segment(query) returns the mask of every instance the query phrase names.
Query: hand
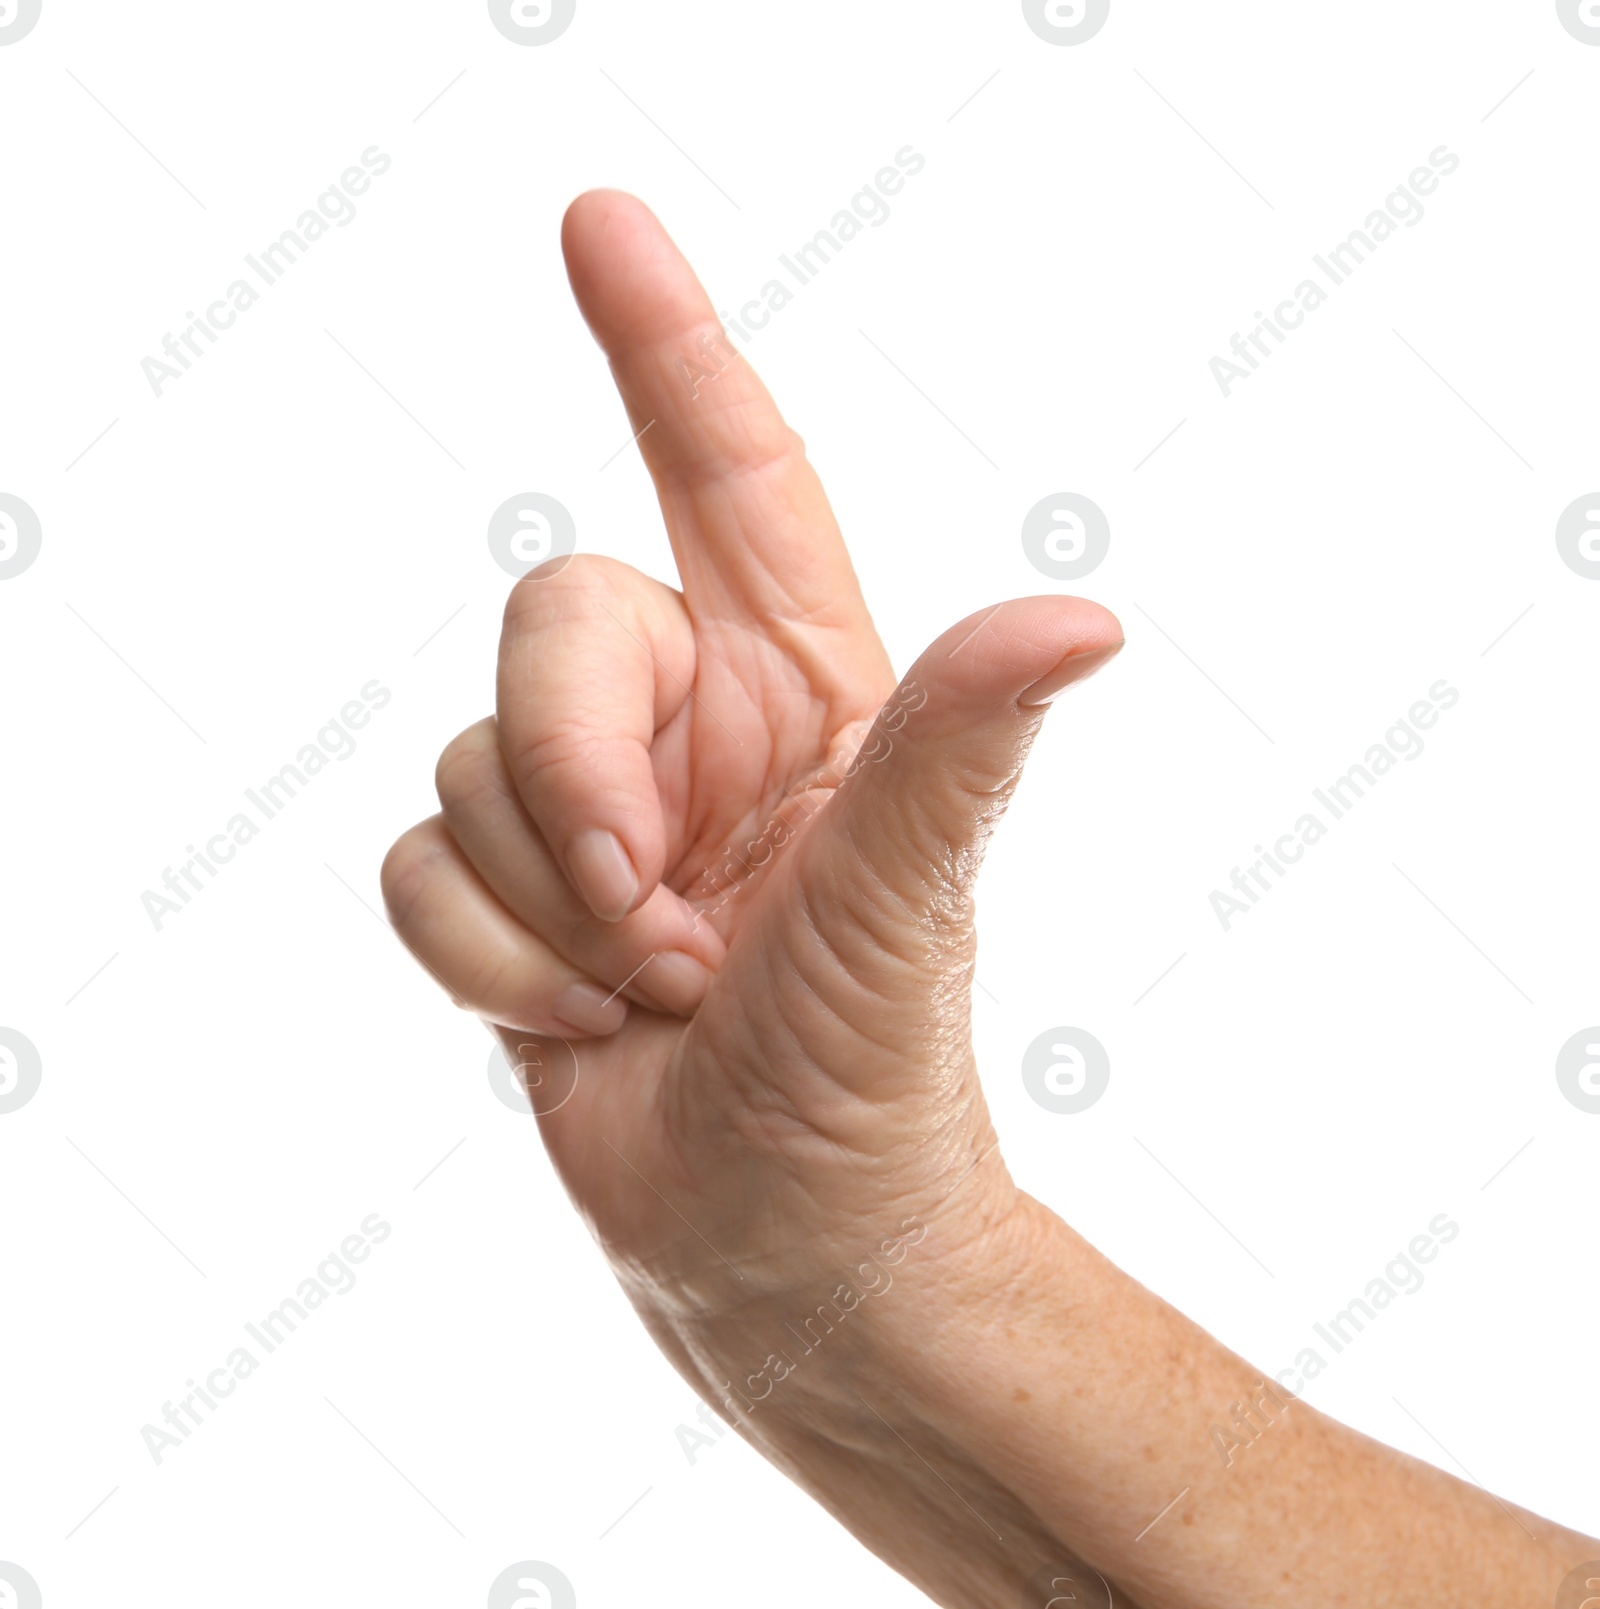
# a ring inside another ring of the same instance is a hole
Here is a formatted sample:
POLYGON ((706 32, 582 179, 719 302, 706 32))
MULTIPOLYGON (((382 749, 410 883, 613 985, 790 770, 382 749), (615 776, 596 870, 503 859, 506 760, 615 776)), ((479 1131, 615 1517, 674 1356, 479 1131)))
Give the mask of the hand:
POLYGON ((997 1154, 970 1047, 974 876, 1051 698, 1120 648, 1118 623, 1097 605, 1058 596, 1003 604, 952 627, 896 687, 817 479, 750 368, 727 348, 704 292, 652 216, 630 197, 593 192, 570 209, 563 236, 573 287, 613 370, 657 487, 683 586, 681 594, 600 557, 535 571, 512 591, 502 640, 497 714, 452 742, 438 767, 443 814, 405 834, 385 862, 384 891, 400 934, 450 993, 495 1025, 511 1058, 534 1069, 548 1152, 651 1333, 699 1392, 876 1551, 947 1606, 1074 1599, 1132 1609, 1547 1602, 1600 1548, 1282 1398, 1258 1372, 1121 1272, 1012 1184, 997 1154), (1235 1470, 1215 1460, 1212 1426, 1249 1403, 1268 1425, 1235 1470), (695 384, 710 349, 726 366, 695 384))
MULTIPOLYGON (((726 345, 706 293, 653 216, 632 197, 595 191, 572 205, 562 235, 573 290, 610 364, 659 495, 683 591, 597 556, 544 567, 512 590, 501 640, 497 713, 451 743, 437 770, 443 813, 403 836, 384 864, 385 898, 403 939, 458 1001, 496 1025, 513 1063, 536 1064, 569 1097, 540 1121, 550 1155, 654 1335, 705 1394, 753 1433, 816 1393, 772 1379, 785 1331, 849 1284, 855 1292, 913 1245, 925 1279, 965 1280, 965 1252, 1014 1221, 1019 1199, 997 1155, 969 1044, 973 878, 1051 697, 1105 662, 1122 644, 1117 620, 1092 602, 1048 596, 988 608, 940 636, 897 689, 816 473, 749 365, 726 345), (725 368, 694 385, 710 350, 725 368)), ((830 1346, 829 1376, 875 1332, 864 1317, 830 1346)))

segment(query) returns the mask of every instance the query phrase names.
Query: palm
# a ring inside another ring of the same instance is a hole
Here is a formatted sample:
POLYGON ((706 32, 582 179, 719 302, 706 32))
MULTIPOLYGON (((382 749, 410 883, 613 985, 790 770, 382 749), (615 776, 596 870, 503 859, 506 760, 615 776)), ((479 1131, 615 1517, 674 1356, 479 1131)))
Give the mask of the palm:
MULTIPOLYGON (((812 668, 797 664, 766 633, 743 626, 696 630, 697 672, 692 702, 687 699, 679 720, 660 733, 651 753, 670 838, 664 882, 688 898, 704 897, 708 883, 729 860, 728 851, 757 838, 788 790, 809 785, 853 729, 870 718, 894 684, 875 634, 863 630, 858 641, 859 678, 853 686, 817 685, 812 668)), ((735 898, 708 916, 727 937, 733 933, 740 902, 735 898)))

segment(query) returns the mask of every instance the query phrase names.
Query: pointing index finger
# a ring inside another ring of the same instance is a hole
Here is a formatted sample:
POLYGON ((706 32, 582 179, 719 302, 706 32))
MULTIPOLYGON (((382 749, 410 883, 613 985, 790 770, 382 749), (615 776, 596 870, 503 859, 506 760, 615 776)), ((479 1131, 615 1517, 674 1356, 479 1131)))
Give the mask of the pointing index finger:
POLYGON ((691 612, 708 606, 723 614, 731 608, 754 622, 793 620, 872 633, 870 622, 838 525, 798 435, 789 428, 757 374, 728 342, 714 308, 687 261, 646 205, 623 192, 599 190, 578 197, 563 223, 563 246, 574 294, 612 369, 659 497, 691 612))

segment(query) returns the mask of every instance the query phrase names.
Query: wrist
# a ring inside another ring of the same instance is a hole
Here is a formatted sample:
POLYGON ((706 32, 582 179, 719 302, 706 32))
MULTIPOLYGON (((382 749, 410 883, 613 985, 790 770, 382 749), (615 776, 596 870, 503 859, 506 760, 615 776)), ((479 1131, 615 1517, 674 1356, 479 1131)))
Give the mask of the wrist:
POLYGON ((1058 1219, 1014 1186, 995 1161, 991 1178, 959 1214, 933 1206, 906 1214, 900 1235, 880 1235, 865 1255, 841 1261, 809 1290, 800 1284, 724 1320, 672 1326, 672 1339, 656 1334, 706 1398, 752 1443, 883 1558, 942 1605, 1013 1602, 1046 1563, 1095 1576, 1037 1517, 984 1455, 985 1437, 971 1433, 996 1409, 1016 1411, 1011 1403, 972 1402, 973 1378, 1000 1366, 1038 1286, 1073 1277, 1068 1262, 1082 1245, 1058 1219))

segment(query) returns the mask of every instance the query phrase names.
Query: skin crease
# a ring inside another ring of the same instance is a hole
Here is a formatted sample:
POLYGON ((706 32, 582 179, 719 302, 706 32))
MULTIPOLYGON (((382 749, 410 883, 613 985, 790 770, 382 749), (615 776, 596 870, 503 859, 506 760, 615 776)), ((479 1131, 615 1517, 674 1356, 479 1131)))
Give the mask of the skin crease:
POLYGON ((1288 1396, 1228 1468, 1209 1433, 1261 1390, 1262 1376, 1118 1270, 1009 1180, 972 1060, 973 880, 1047 709, 1121 647, 1121 626, 1099 605, 1065 596, 1014 600, 951 627, 897 685, 815 472, 751 369, 724 341, 716 380, 693 382, 718 320, 690 268, 649 211, 631 196, 597 190, 573 203, 562 236, 573 292, 612 369, 658 491, 682 592, 597 555, 545 566, 512 589, 500 649, 497 713, 450 744, 437 771, 442 813, 406 833, 384 861, 384 894, 400 936, 453 998, 492 1024, 546 1106, 539 1125, 550 1157, 651 1335, 705 1400, 887 1561, 945 1606, 1081 1603, 1167 1609, 1475 1604, 1552 1608, 1561 1579, 1600 1548, 1338 1425, 1288 1396))

